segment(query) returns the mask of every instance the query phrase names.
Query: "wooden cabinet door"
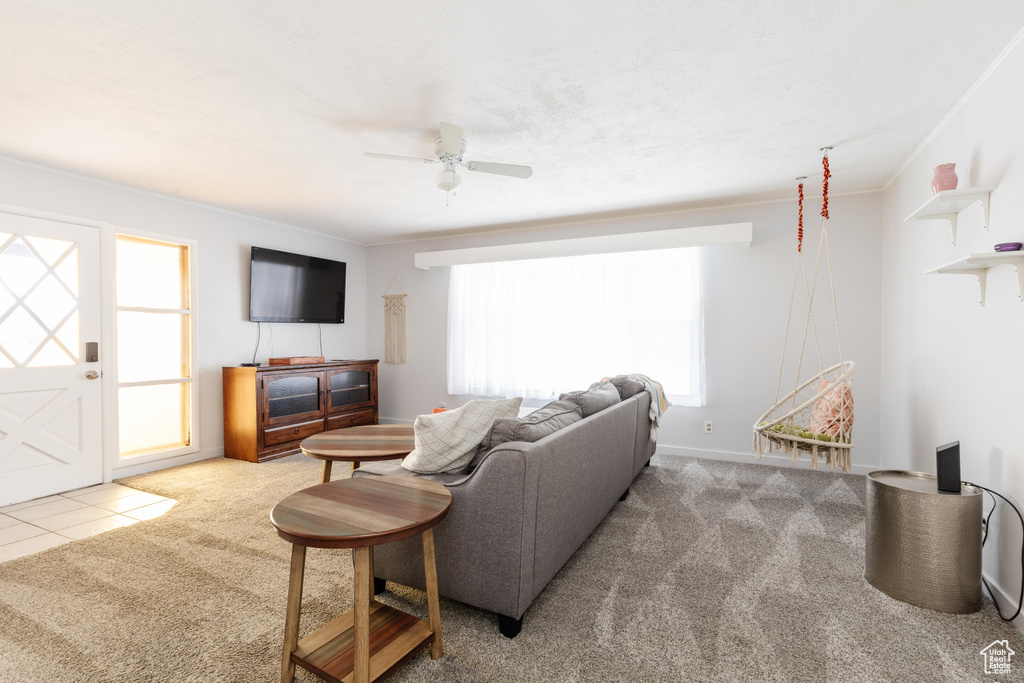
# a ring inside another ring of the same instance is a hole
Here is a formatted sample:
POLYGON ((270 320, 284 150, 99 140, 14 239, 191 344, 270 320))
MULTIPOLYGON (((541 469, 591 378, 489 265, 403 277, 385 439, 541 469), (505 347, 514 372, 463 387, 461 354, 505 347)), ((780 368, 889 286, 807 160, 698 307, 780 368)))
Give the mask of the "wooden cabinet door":
POLYGON ((327 415, 335 414, 373 407, 376 393, 376 364, 365 364, 325 371, 327 396, 327 415))
POLYGON ((324 416, 325 396, 324 373, 320 371, 307 372, 265 373, 261 378, 261 409, 263 413, 262 425, 274 425, 309 420, 324 416))

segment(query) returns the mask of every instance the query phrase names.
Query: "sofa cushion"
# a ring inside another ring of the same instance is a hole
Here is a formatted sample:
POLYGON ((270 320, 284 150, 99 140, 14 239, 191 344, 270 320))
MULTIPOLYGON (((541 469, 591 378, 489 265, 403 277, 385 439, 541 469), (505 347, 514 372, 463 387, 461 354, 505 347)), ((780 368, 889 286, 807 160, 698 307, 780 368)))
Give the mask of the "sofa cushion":
POLYGON ((621 401, 618 390, 611 382, 603 381, 593 384, 588 390, 565 393, 559 396, 559 401, 570 401, 580 406, 584 419, 621 401))
POLYGON ((472 400, 459 408, 436 414, 418 416, 414 423, 415 448, 402 462, 402 466, 408 470, 419 473, 457 472, 463 469, 472 459, 480 443, 486 438, 495 419, 517 415, 522 398, 502 400, 472 400))
POLYGON ((490 433, 484 444, 488 450, 500 444, 513 441, 535 442, 569 425, 582 419, 582 410, 578 404, 568 401, 554 401, 523 417, 496 419, 492 427, 490 433))
POLYGON ((629 375, 618 375, 608 380, 616 387, 622 400, 628 399, 646 388, 643 382, 629 375))

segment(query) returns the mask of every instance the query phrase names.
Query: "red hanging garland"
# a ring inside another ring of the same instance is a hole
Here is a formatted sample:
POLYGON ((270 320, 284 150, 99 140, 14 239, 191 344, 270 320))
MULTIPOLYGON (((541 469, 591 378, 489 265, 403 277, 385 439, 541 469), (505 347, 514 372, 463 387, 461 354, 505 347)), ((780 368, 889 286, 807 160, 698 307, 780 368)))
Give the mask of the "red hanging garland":
POLYGON ((804 186, 801 182, 798 187, 799 195, 798 208, 799 206, 798 231, 798 252, 802 252, 802 243, 804 235, 803 210, 803 204, 804 194, 803 190, 804 186))
POLYGON ((823 157, 823 201, 821 215, 826 221, 829 217, 828 206, 828 186, 831 173, 830 173, 827 150, 826 151, 823 157))

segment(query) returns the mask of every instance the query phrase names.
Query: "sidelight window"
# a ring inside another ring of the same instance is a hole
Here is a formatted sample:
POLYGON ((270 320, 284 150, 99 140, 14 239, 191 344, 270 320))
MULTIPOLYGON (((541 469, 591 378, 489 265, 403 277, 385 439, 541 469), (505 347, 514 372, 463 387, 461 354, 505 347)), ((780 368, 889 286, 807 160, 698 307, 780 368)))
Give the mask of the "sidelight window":
POLYGON ((116 303, 119 455, 123 459, 192 446, 192 315, 190 283, 191 249, 189 245, 118 234, 116 241, 116 303))

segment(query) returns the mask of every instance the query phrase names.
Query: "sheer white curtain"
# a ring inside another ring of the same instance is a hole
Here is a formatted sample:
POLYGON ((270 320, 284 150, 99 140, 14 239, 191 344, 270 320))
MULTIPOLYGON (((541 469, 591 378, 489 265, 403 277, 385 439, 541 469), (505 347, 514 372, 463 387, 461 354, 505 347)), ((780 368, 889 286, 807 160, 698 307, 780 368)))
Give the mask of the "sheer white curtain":
POLYGON ((674 404, 697 406, 705 404, 702 294, 699 257, 695 247, 652 251, 565 257, 451 266, 448 314, 448 392, 454 394, 554 399, 559 393, 580 389, 605 376, 640 372, 660 381, 674 404))

